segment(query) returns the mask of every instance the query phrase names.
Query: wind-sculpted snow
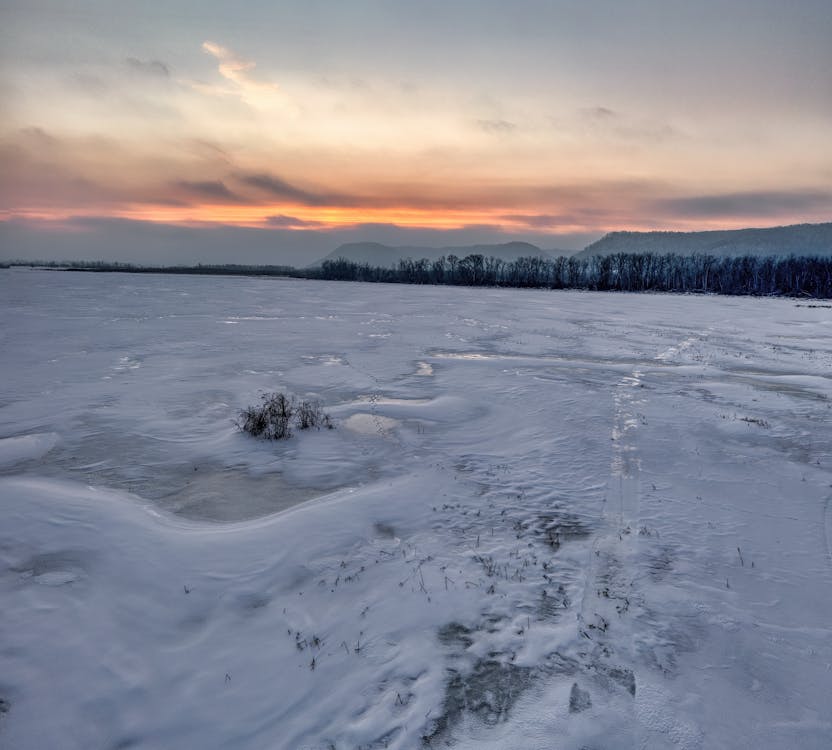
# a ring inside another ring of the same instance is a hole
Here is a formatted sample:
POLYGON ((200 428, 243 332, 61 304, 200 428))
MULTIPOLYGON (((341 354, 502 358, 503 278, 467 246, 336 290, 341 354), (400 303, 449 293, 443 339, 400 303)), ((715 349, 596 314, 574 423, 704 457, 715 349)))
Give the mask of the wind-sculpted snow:
POLYGON ((262 279, 78 274, 11 270, 0 272, 3 313, 0 412, 0 746, 14 748, 338 748, 828 748, 832 730, 832 324, 828 310, 777 300, 391 286, 262 279), (306 431, 278 443, 254 440, 234 427, 238 411, 275 390, 322 401, 337 429, 306 431))

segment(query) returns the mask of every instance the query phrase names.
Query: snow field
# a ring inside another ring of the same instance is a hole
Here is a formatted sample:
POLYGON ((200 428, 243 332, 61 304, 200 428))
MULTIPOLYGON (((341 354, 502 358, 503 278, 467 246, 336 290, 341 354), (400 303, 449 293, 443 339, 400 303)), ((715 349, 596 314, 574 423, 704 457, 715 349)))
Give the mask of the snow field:
POLYGON ((832 318, 787 300, 476 290, 270 280, 3 271, 0 280, 7 317, 0 389, 0 745, 10 747, 397 748, 432 747, 615 748, 828 748, 832 730, 832 471, 832 318), (339 429, 299 434, 284 443, 258 443, 234 428, 236 412, 273 389, 322 399, 339 429))

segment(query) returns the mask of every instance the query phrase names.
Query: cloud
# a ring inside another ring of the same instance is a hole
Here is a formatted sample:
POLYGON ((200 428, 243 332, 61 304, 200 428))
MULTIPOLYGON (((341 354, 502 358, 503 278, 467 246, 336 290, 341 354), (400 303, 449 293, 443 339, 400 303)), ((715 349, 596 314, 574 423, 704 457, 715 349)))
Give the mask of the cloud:
POLYGON ((220 162, 230 166, 233 162, 233 158, 231 152, 220 144, 207 140, 199 138, 194 138, 189 142, 190 150, 202 159, 212 162, 220 162))
POLYGON ((287 215, 275 215, 267 217, 265 223, 270 227, 286 229, 304 229, 327 228, 323 222, 311 220, 305 220, 295 217, 287 215))
POLYGON ((176 187, 183 189, 187 192, 195 195, 201 198, 218 200, 228 202, 243 203, 244 199, 232 192, 223 182, 218 180, 192 181, 181 180, 174 183, 176 187))
POLYGON ((0 175, 0 206, 10 213, 23 209, 61 206, 110 205, 119 199, 120 191, 117 186, 105 183, 92 171, 83 171, 76 168, 73 159, 78 151, 86 150, 104 157, 110 154, 109 145, 104 138, 78 139, 68 143, 37 127, 27 127, 8 137, 0 139, 0 161, 3 165, 0 175))
POLYGON ((27 126, 19 129, 16 133, 12 134, 11 139, 15 139, 23 146, 33 147, 39 149, 45 146, 56 146, 61 144, 61 140, 51 132, 38 126, 27 126))
POLYGON ((202 50, 211 55, 219 61, 218 69, 221 76, 232 82, 245 91, 275 92, 279 90, 276 84, 261 82, 253 78, 250 73, 256 66, 255 62, 243 59, 229 49, 212 41, 205 41, 202 45, 202 50))
POLYGON ((324 256, 341 242, 327 232, 245 228, 224 225, 208 226, 189 226, 97 216, 89 216, 53 221, 14 219, 0 222, 0 259, 18 258, 52 260, 83 259, 100 259, 151 265, 169 265, 179 263, 241 263, 306 265, 324 256))
POLYGON ((495 135, 509 135, 516 131, 518 126, 514 123, 500 119, 479 119, 476 122, 478 128, 487 133, 495 135))
POLYGON ((353 205, 357 200, 352 197, 334 193, 316 192, 303 189, 289 183, 281 178, 265 173, 237 175, 237 179, 244 184, 254 187, 277 199, 292 201, 308 206, 345 205, 353 205))
POLYGON ((170 78, 170 67, 164 62, 157 60, 143 60, 133 57, 127 57, 124 62, 131 71, 145 75, 156 77, 170 78))
POLYGON ((0 173, 0 204, 9 213, 27 213, 47 210, 55 212, 80 210, 87 212, 93 207, 116 211, 129 205, 190 206, 197 204, 243 204, 247 200, 232 186, 215 177, 228 167, 212 156, 213 150, 207 151, 209 158, 189 162, 188 172, 182 173, 182 161, 159 155, 151 166, 145 153, 134 151, 130 146, 99 136, 57 136, 38 127, 27 127, 0 139, 0 161, 4 168, 0 173))
POLYGON ((617 112, 609 108, 601 106, 597 106, 593 107, 580 109, 580 114, 585 118, 597 120, 608 120, 616 118, 619 116, 617 112))
MULTIPOLYGON (((422 246, 443 247, 493 243, 509 239, 492 227, 446 230, 402 228, 392 224, 364 224, 341 230, 324 230, 271 227, 259 229, 219 225, 213 226, 184 226, 99 216, 87 216, 55 221, 12 219, 0 222, 0 259, 16 258, 49 260, 94 259, 165 265, 180 263, 238 263, 307 265, 320 259, 345 242, 374 241, 395 246, 422 246)), ((600 233, 560 235, 556 239, 551 235, 517 235, 510 238, 524 240, 545 248, 555 243, 577 249, 600 238, 600 233)))
POLYGON ((243 58, 230 49, 212 41, 204 41, 201 49, 218 61, 218 71, 223 80, 221 84, 196 81, 189 81, 188 85, 197 92, 213 97, 225 98, 234 97, 251 108, 273 114, 278 113, 283 116, 296 117, 301 114, 301 109, 293 99, 289 96, 275 83, 263 80, 254 75, 255 62, 243 58))
MULTIPOLYGON (((626 114, 604 106, 594 106, 577 110, 577 125, 582 133, 603 137, 612 137, 624 141, 657 143, 673 138, 677 138, 683 135, 677 128, 665 122, 643 118, 634 118, 626 114)), ((574 127, 574 123, 555 121, 556 128, 569 130, 574 127)))
POLYGON ((520 224, 530 227, 539 228, 556 227, 563 222, 563 218, 558 216, 541 214, 539 215, 517 214, 506 214, 498 217, 503 221, 513 224, 520 224))
POLYGON ((796 190, 792 191, 760 191, 694 196, 659 200, 653 204, 660 211, 684 218, 726 218, 738 216, 751 217, 760 217, 784 215, 805 212, 827 211, 832 214, 832 193, 815 190, 796 190))
POLYGON ((92 74, 80 72, 77 72, 70 75, 68 80, 71 85, 77 89, 90 96, 99 97, 108 93, 110 89, 110 85, 105 80, 98 76, 92 74))

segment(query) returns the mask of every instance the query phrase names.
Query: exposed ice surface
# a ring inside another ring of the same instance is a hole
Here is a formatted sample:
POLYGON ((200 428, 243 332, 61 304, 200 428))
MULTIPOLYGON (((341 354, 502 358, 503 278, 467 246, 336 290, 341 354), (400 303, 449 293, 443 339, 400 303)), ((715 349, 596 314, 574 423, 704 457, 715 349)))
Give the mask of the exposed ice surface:
POLYGON ((40 458, 54 448, 58 441, 58 436, 54 433, 47 433, 41 434, 34 433, 16 437, 0 438, 0 470, 13 466, 18 463, 40 458))
POLYGON ((832 736, 832 315, 788 300, 418 287, 264 279, 69 273, 0 270, 0 519, 0 746, 11 748, 434 748, 830 748, 832 736), (256 441, 235 429, 236 414, 267 390, 320 399, 339 426, 274 443, 256 441))

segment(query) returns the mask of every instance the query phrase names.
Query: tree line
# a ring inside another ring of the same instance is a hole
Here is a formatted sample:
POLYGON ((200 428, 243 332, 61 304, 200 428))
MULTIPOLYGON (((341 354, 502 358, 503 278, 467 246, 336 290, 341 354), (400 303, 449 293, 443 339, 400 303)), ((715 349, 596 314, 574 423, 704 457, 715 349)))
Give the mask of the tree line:
POLYGON ((164 266, 147 266, 124 262, 102 261, 30 261, 14 260, 1 267, 12 267, 19 266, 64 271, 137 273, 152 274, 224 275, 255 276, 278 276, 299 275, 298 270, 290 266, 241 264, 207 264, 164 266))
POLYGON ((461 258, 451 255, 434 260, 402 260, 392 267, 374 266, 342 258, 324 261, 320 266, 300 269, 287 266, 224 264, 185 266, 148 266, 102 261, 61 263, 12 261, 11 265, 39 266, 63 270, 111 272, 267 276, 353 281, 419 284, 644 292, 710 293, 727 295, 794 296, 832 299, 832 257, 756 256, 727 257, 644 253, 621 253, 587 258, 566 257, 548 258, 533 256, 510 261, 474 254, 461 258))
POLYGON ((477 255, 458 258, 452 255, 435 260, 401 260, 397 266, 388 268, 353 262, 345 259, 327 260, 317 269, 303 269, 302 276, 314 278, 374 282, 587 290, 641 292, 693 292, 732 295, 775 295, 832 298, 832 258, 760 256, 720 257, 708 255, 622 254, 586 258, 564 257, 549 259, 534 256, 511 261, 477 255))

